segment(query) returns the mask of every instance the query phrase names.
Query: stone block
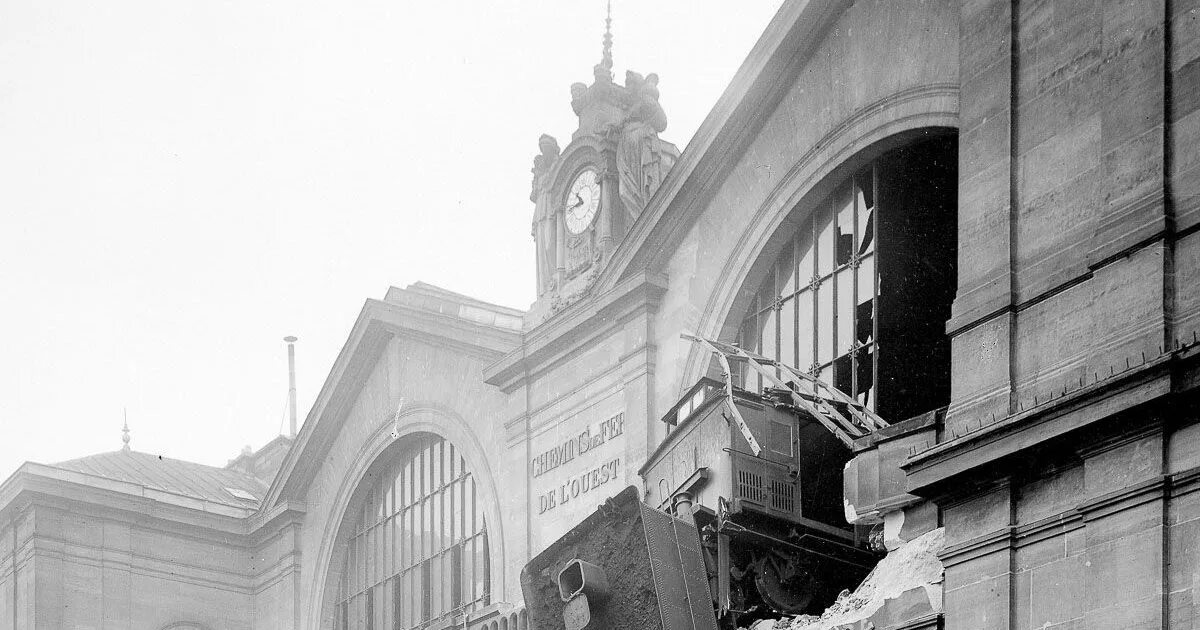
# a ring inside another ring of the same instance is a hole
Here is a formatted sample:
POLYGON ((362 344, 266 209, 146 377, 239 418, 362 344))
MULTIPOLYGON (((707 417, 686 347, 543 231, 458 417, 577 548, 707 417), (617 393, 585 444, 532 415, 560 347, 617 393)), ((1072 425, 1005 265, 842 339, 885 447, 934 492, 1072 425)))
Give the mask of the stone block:
MULTIPOLYGON (((1190 147, 1200 146, 1200 110, 1195 110, 1174 120, 1169 128, 1168 135, 1172 158, 1169 164, 1169 176, 1177 231, 1187 229, 1200 222, 1200 152, 1189 150, 1190 147)), ((1200 61, 1195 65, 1200 72, 1200 61)))
MULTIPOLYGON (((986 291, 984 297, 965 298, 964 293, 975 289, 995 276, 998 269, 1003 269, 1006 280, 1010 237, 1009 233, 1010 165, 1008 159, 995 163, 970 179, 960 179, 959 194, 959 251, 958 256, 959 292, 954 309, 956 315, 974 305, 987 301, 993 291, 986 291)), ((1009 284, 998 285, 1007 301, 1009 284)))
POLYGON ((1093 498, 1106 495, 1138 484, 1163 473, 1162 434, 1151 434, 1089 456, 1084 462, 1084 474, 1085 494, 1080 498, 1093 498))
POLYGON ((1061 83, 1073 79, 1076 74, 1097 64, 1100 58, 1101 40, 1101 15, 1096 0, 1037 0, 1019 3, 1020 68, 1019 93, 1026 98, 1033 98, 1061 83))
POLYGON ((1143 48, 1161 48, 1163 27, 1166 21, 1165 8, 1166 3, 1149 3, 1126 0, 1107 0, 1100 3, 1103 13, 1104 51, 1107 59, 1126 57, 1143 48))
MULTIPOLYGON (((1131 67, 1115 78, 1106 74, 1099 93, 1104 96, 1102 109, 1103 129, 1101 150, 1106 153, 1118 150, 1132 140, 1152 129, 1160 129, 1164 118, 1164 84, 1161 72, 1148 74, 1149 69, 1143 67, 1144 63, 1133 63, 1132 59, 1123 65, 1131 67)), ((1148 60, 1161 63, 1161 55, 1148 60)), ((1138 61, 1146 61, 1139 57, 1138 61)))
POLYGON ((1196 606, 1197 598, 1191 587, 1168 593, 1166 605, 1168 617, 1165 627, 1174 630, 1194 630, 1196 621, 1200 616, 1200 610, 1196 606))
MULTIPOLYGON (((1193 417, 1190 424, 1185 424, 1174 429, 1170 434, 1168 439, 1166 468, 1168 473, 1176 473, 1193 469, 1200 466, 1200 422, 1196 422, 1193 417)), ((1200 270, 1200 260, 1196 260, 1194 270, 1200 270)), ((1195 494, 1187 496, 1200 496, 1195 494)))
POLYGON ((1008 547, 1004 547, 991 552, 975 556, 961 562, 952 550, 949 555, 943 553, 943 561, 946 566, 945 570, 946 590, 961 588, 970 585, 989 582, 999 577, 1007 578, 1010 573, 1010 555, 1008 547))
POLYGON ((1045 395, 1052 390, 1060 390, 1064 383, 1077 379, 1081 373, 1090 344, 1094 341, 1095 326, 1091 314, 1093 309, 1092 288, 1087 282, 1056 294, 1029 307, 1018 313, 1016 328, 1020 332, 1016 340, 1013 371, 1014 385, 1022 399, 1032 400, 1035 394, 1045 395))
POLYGON ((1094 519, 1088 520, 1086 530, 1086 541, 1089 551, 1097 545, 1133 537, 1155 536, 1160 538, 1163 524, 1163 505, 1161 500, 1155 500, 1094 519))
MULTIPOLYGON (((1009 372, 1010 344, 1009 336, 1011 332, 1008 317, 1001 317, 957 334, 951 340, 951 367, 953 375, 951 402, 952 409, 963 401, 1001 389, 1007 394, 1009 372)), ((979 417, 972 417, 975 422, 979 417)), ((951 420, 947 417, 948 426, 951 420)))
POLYGON ((1200 521, 1195 519, 1171 526, 1168 530, 1168 549, 1170 554, 1168 568, 1168 583, 1173 590, 1200 588, 1200 539, 1200 521))
POLYGON ((1160 630, 1164 627, 1162 618, 1163 604, 1162 596, 1158 596, 1135 601, 1124 602, 1120 605, 1089 609, 1085 616, 1085 627, 1089 630, 1160 630))
POLYGON ((1093 233, 1097 209, 1103 206, 1102 170, 1097 167, 1083 172, 1040 196, 1021 199, 1021 210, 1017 221, 1016 284, 1017 302, 1025 302, 1086 273, 1089 252, 1088 243, 1093 233))
POLYGON ((1171 64, 1170 69, 1174 71, 1200 58, 1200 0, 1174 0, 1170 3, 1171 13, 1169 20, 1169 40, 1171 48, 1169 54, 1171 64))
POLYGON ((843 475, 844 495, 847 521, 858 522, 860 516, 872 511, 879 500, 879 452, 873 448, 856 454, 845 466, 843 475))
MULTIPOLYGON (((1170 119, 1175 122, 1200 109, 1200 58, 1191 60, 1177 68, 1171 75, 1171 88, 1170 119)), ((1183 157, 1196 158, 1193 155, 1183 157)))
MULTIPOLYGON (((1109 216, 1101 225, 1103 229, 1114 232, 1125 231, 1133 232, 1139 236, 1148 237, 1151 233, 1142 234, 1148 224, 1152 229, 1161 230, 1162 218, 1164 210, 1162 203, 1163 167, 1163 134, 1160 126, 1154 126, 1103 155, 1106 215, 1121 214, 1119 225, 1109 216)), ((1117 238, 1119 234, 1109 239, 1123 242, 1129 240, 1117 238)))
POLYGON ((963 543, 1007 528, 1010 524, 1010 511, 1011 495, 1009 486, 1001 486, 959 502, 943 506, 943 522, 946 529, 946 541, 947 549, 963 543))
POLYGON ((1033 541, 1023 541, 1014 554, 1014 566, 1017 571, 1030 571, 1034 569, 1067 558, 1064 536, 1058 535, 1047 537, 1033 541))
POLYGON ((870 617, 875 628, 896 628, 905 627, 905 623, 934 613, 926 589, 922 587, 917 587, 906 591, 892 599, 886 600, 882 608, 870 617))
POLYGON ((960 121, 962 133, 975 129, 983 122, 998 118, 1007 121, 1012 95, 1012 69, 1006 58, 1000 59, 982 68, 960 84, 960 121))
POLYGON ((1032 590, 1032 574, 1029 570, 1018 571, 1013 574, 1012 613, 1013 630, 1032 630, 1030 623, 1030 612, 1033 595, 1032 590))
POLYGON ((1124 367, 1126 359, 1139 362, 1143 351, 1150 357, 1156 356, 1164 335, 1165 318, 1164 313, 1164 245, 1160 242, 1146 246, 1095 270, 1090 288, 1094 296, 1094 306, 1091 311, 1095 324, 1088 361, 1091 369, 1097 371, 1107 370, 1109 366, 1124 367))
POLYGON ((1010 145, 1010 121, 1008 104, 1007 100, 990 115, 977 120, 972 127, 964 128, 959 137, 959 180, 964 185, 997 165, 1007 165, 1011 156, 1010 145))
POLYGON ((1022 153, 1029 148, 1035 147, 1056 134, 1098 114, 1101 110, 1101 74, 1098 66, 1094 63, 1076 71, 1070 76, 1035 93, 1022 93, 1018 113, 1017 141, 1018 152, 1022 153))
POLYGON ((1019 165, 1019 190, 1022 198, 1036 198, 1100 164, 1101 119, 1099 115, 1092 115, 1075 121, 1073 125, 1062 129, 1038 145, 1022 149, 1019 165))
POLYGON ((1065 551, 1068 556, 1078 555, 1084 553, 1087 545, 1086 532, 1084 528, 1078 528, 1066 532, 1064 535, 1064 541, 1065 551))
POLYGON ((1086 584, 1080 578, 1086 569, 1083 557, 1069 557, 1032 569, 1031 591, 1030 628, 1040 628, 1082 618, 1086 610, 1084 605, 1086 584))
POLYGON ((947 590, 945 594, 945 627, 978 630, 1010 630, 1009 575, 1005 575, 958 588, 950 588, 949 573, 947 569, 947 590))
POLYGON ((1005 0, 966 0, 962 3, 960 29, 960 79, 967 81, 992 64, 1011 58, 1011 3, 1005 0))
POLYGON ((1083 490, 1083 466, 1074 466, 1069 468, 1053 470, 1048 474, 1020 485, 1017 490, 1016 518, 1018 523, 1029 523, 1045 518, 1059 515, 1075 508, 1083 490))
POLYGON ((930 501, 923 501, 904 509, 904 521, 901 527, 900 538, 905 541, 910 541, 940 526, 939 518, 940 514, 937 505, 930 501))
POLYGON ((1162 589, 1162 532, 1147 532, 1143 534, 1093 545, 1090 540, 1087 551, 1082 557, 1084 561, 1083 577, 1086 583, 1086 595, 1083 599, 1084 606, 1091 611, 1108 608, 1122 608, 1150 598, 1161 597, 1162 589))

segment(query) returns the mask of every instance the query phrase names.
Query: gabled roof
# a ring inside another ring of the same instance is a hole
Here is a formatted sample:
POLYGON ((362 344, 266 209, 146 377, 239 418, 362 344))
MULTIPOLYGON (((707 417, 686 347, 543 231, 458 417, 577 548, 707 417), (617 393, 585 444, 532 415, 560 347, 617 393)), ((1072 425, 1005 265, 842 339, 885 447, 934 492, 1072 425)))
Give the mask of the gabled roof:
POLYGON ((179 460, 130 450, 102 453, 57 463, 48 467, 72 471, 106 479, 130 483, 165 492, 238 508, 255 509, 267 493, 267 485, 255 478, 238 471, 179 460))
POLYGON ((471 355, 486 363, 494 362, 519 346, 522 340, 521 311, 481 301, 425 283, 417 283, 406 288, 390 287, 383 301, 370 299, 364 305, 311 408, 268 491, 262 510, 268 512, 279 505, 302 494, 324 460, 324 454, 335 440, 348 409, 355 399, 389 340, 395 336, 409 337, 437 344, 449 352, 471 355))

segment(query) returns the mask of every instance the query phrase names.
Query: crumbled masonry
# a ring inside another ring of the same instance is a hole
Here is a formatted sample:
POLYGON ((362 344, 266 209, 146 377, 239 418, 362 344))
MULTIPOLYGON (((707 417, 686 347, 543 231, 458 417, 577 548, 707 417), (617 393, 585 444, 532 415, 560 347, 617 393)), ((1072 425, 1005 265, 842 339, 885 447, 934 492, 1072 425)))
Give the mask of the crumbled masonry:
POLYGON ((937 528, 915 539, 890 552, 875 568, 853 593, 844 590, 835 603, 819 616, 803 615, 789 619, 767 620, 754 624, 751 630, 836 630, 849 626, 857 629, 860 622, 866 622, 890 600, 918 587, 924 588, 931 607, 937 612, 942 608, 941 586, 944 569, 938 556, 945 544, 944 528, 937 528))

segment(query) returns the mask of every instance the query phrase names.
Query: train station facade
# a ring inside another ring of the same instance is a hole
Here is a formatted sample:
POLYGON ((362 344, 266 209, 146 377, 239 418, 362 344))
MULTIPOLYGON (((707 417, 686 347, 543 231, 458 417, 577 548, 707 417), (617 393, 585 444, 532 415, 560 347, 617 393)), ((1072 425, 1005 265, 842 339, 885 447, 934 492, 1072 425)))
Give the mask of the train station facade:
MULTIPOLYGON (((724 379, 712 352, 680 335, 723 341, 806 373, 840 391, 890 426, 860 435, 820 466, 843 471, 844 520, 880 530, 889 553, 936 530, 942 573, 918 589, 812 628, 1191 628, 1200 612, 1200 432, 1195 395, 1200 307, 1200 7, 1196 2, 945 0, 786 0, 684 151, 669 142, 655 74, 614 74, 609 44, 587 80, 569 87, 579 125, 568 137, 539 139, 531 187, 538 300, 521 312, 420 283, 367 300, 299 433, 215 468, 122 450, 55 464, 25 464, 0 489, 0 628, 264 629, 526 628, 520 575, 526 564, 629 485, 651 506, 665 505, 703 463, 699 452, 649 479, 640 474, 679 425, 669 421, 699 381, 724 379)), ((735 364, 729 378, 750 395, 770 390, 770 379, 735 364)))

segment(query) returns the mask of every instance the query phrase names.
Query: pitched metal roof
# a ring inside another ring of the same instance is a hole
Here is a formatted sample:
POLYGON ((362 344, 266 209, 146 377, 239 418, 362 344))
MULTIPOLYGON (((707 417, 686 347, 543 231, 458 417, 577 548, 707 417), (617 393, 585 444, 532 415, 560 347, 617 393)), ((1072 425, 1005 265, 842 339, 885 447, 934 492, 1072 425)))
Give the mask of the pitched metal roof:
POLYGON ((130 450, 103 453, 57 463, 53 467, 113 480, 137 484, 149 488, 224 505, 252 509, 256 508, 269 489, 265 483, 251 476, 238 471, 190 462, 130 450))

